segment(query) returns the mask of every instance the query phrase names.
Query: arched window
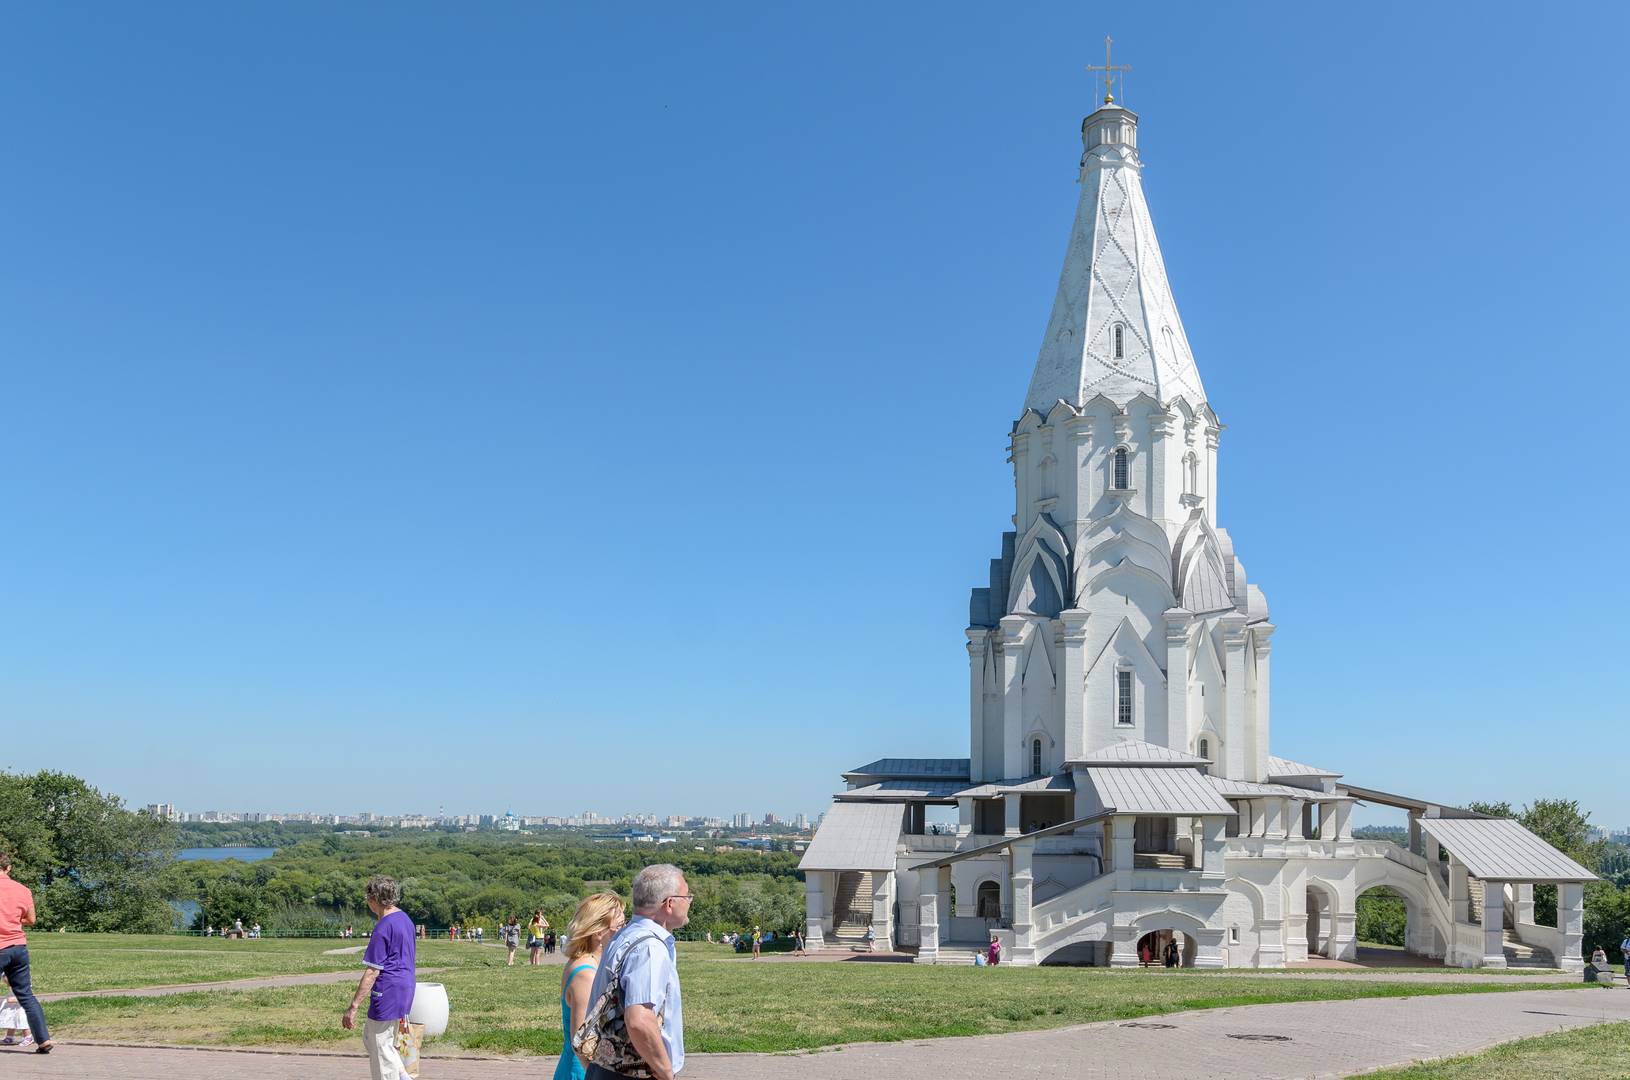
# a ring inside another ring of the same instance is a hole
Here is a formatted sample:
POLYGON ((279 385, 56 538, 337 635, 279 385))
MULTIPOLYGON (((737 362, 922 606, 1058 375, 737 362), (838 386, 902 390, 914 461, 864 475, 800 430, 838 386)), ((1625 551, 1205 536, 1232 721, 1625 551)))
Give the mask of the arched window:
POLYGON ((1198 475, 1197 458, 1192 452, 1185 457, 1185 491, 1189 494, 1198 494, 1198 475))
POLYGON ((1203 759, 1210 759, 1209 739, 1202 737, 1198 742, 1198 756, 1203 759))
POLYGON ((1119 447, 1114 451, 1113 468, 1113 487, 1117 490, 1126 490, 1129 486, 1129 455, 1126 447, 1119 447))
POLYGON ((1113 326, 1113 359, 1118 361, 1124 359, 1124 327, 1118 323, 1113 326))
POLYGON ((1031 746, 1031 775, 1040 775, 1042 772, 1042 743, 1040 739, 1033 739, 1031 746))
POLYGON ((1133 690, 1133 674, 1131 670, 1121 669, 1116 672, 1116 724, 1130 726, 1134 723, 1133 690))

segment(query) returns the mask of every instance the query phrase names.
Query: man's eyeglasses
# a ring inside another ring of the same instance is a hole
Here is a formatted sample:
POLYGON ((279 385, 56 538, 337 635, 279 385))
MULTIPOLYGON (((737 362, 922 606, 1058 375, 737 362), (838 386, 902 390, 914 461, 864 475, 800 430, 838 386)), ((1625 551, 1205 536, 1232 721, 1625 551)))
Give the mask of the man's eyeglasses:
POLYGON ((688 901, 694 900, 695 898, 694 894, 672 894, 664 899, 684 899, 688 901))

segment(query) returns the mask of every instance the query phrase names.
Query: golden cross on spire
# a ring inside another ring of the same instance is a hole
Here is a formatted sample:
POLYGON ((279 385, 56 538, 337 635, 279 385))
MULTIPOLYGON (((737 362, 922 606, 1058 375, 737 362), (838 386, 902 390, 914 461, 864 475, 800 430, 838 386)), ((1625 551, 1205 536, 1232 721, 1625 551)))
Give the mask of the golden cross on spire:
POLYGON ((1125 72, 1130 70, 1130 65, 1114 65, 1111 61, 1112 38, 1106 35, 1105 42, 1105 65, 1087 65, 1086 70, 1096 72, 1103 71, 1105 78, 1105 88, 1104 105, 1114 104, 1112 89, 1114 73, 1118 71, 1125 72))

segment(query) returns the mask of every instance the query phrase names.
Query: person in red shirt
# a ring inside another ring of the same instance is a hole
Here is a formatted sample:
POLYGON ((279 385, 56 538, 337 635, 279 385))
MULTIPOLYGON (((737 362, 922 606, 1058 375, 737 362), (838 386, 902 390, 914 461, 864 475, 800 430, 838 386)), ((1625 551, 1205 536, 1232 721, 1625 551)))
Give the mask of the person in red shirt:
POLYGON ((30 889, 11 878, 12 858, 8 852, 0 849, 0 972, 10 985, 12 993, 26 1015, 37 1053, 49 1053, 53 1048, 42 1009, 32 990, 25 927, 34 925, 36 918, 35 905, 30 889))

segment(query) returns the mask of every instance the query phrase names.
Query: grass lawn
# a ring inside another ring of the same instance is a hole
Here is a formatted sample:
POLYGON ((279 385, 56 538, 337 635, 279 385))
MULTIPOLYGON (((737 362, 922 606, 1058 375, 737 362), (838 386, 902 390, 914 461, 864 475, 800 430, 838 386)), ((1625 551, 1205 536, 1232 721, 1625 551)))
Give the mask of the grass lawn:
MULTIPOLYGON (((1287 1001, 1416 996, 1463 992, 1499 992, 1512 987, 1469 979, 1429 984, 1386 983, 1369 980, 1289 979, 1267 974, 1142 972, 1060 968, 973 968, 858 963, 758 964, 731 959, 718 947, 685 946, 682 959, 688 1049, 699 1051, 773 1051, 816 1047, 851 1041, 883 1041, 1034 1029, 1200 1008, 1287 1001)), ((355 1041, 338 1023, 351 990, 342 986, 307 986, 243 992, 210 991, 151 998, 107 997, 54 1002, 49 1008, 50 1023, 67 1038, 231 1045, 336 1046, 355 1041)), ((458 1050, 532 1054, 560 1052, 558 966, 505 968, 501 950, 459 944, 421 942, 420 966, 448 968, 434 978, 446 984, 453 1006, 452 1025, 438 1044, 458 1050)), ((85 937, 33 945, 40 991, 64 989, 58 976, 102 986, 133 985, 131 973, 162 968, 169 976, 148 983, 286 973, 265 969, 274 960, 296 970, 357 969, 357 956, 321 957, 336 942, 184 942, 176 938, 85 937), (227 971, 211 956, 224 948, 241 966, 227 971), (211 957, 207 976, 193 965, 211 957), (99 959, 109 970, 99 976, 91 966, 99 959)), ((1539 980, 1519 989, 1553 985, 1539 980)))
POLYGON ((245 941, 178 937, 31 933, 29 947, 33 983, 37 992, 47 993, 213 981, 338 970, 357 966, 355 956, 322 956, 323 951, 352 943, 336 940, 271 940, 245 941))
POLYGON ((1530 1080, 1535 1077, 1567 1077, 1571 1080, 1620 1080, 1630 1074, 1630 1023, 1613 1023, 1549 1034, 1505 1044, 1481 1053, 1442 1060, 1436 1062, 1363 1074, 1366 1080, 1530 1080))

